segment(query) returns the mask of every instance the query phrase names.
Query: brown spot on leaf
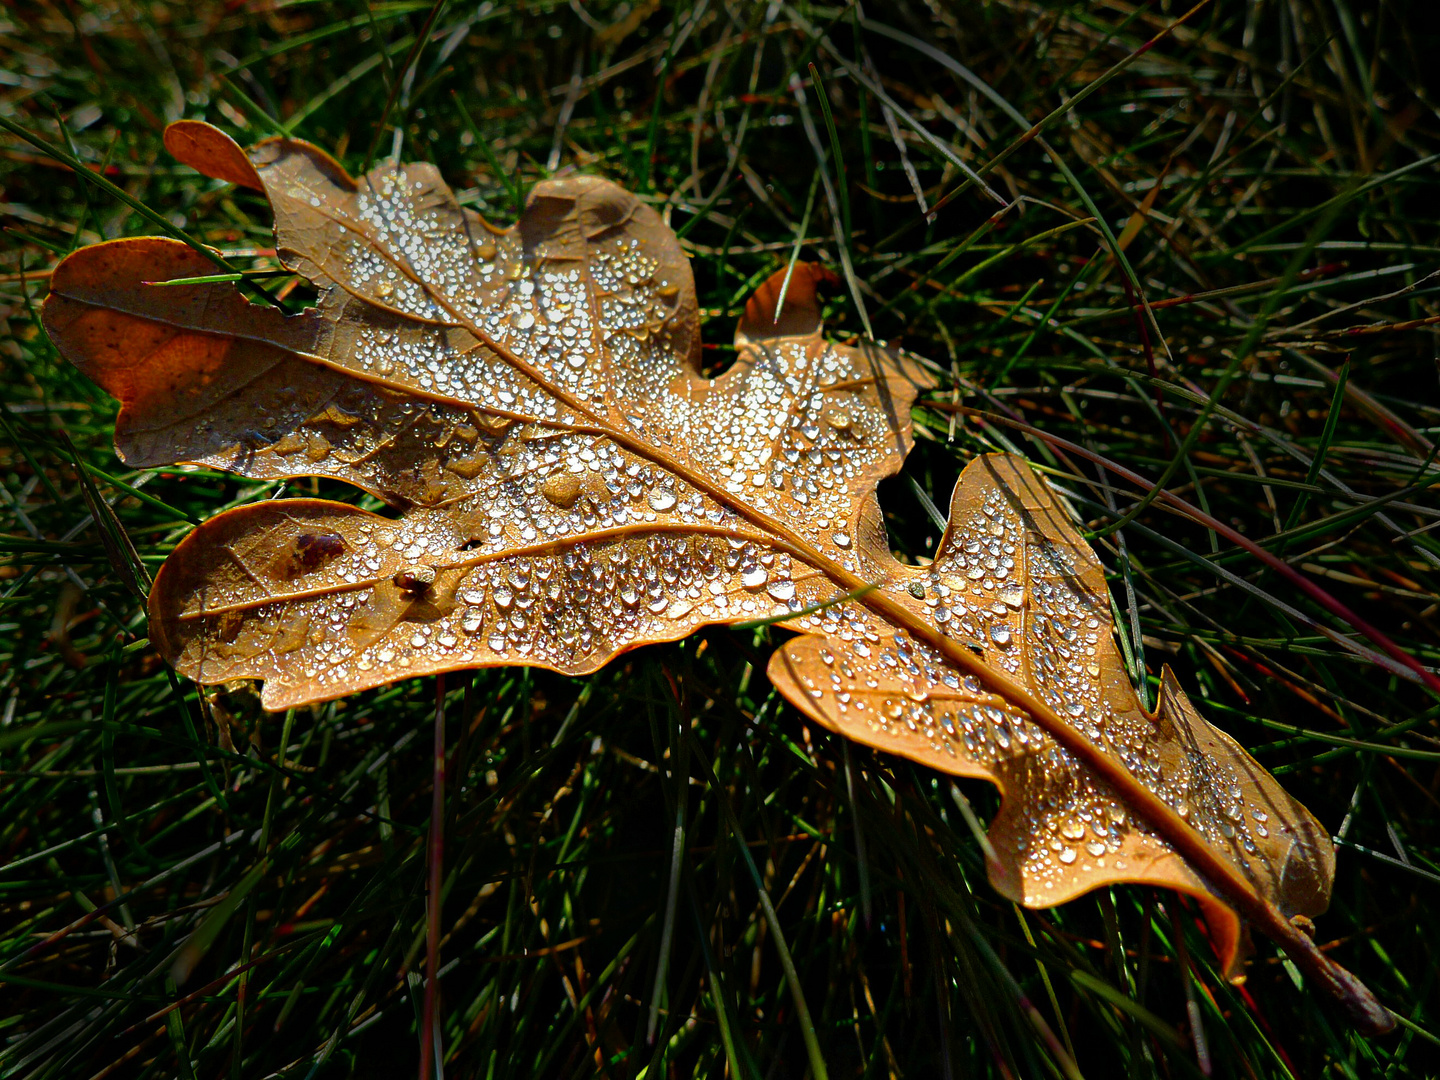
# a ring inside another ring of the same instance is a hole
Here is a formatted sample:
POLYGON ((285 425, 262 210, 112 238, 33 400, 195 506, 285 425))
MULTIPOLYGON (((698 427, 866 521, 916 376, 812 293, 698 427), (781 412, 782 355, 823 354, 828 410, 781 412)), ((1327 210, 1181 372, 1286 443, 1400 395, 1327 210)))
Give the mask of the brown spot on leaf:
POLYGON ((344 539, 337 533, 326 531, 303 531, 296 534, 289 550, 278 557, 275 563, 275 570, 278 577, 285 578, 297 577, 314 571, 344 554, 347 549, 344 539))

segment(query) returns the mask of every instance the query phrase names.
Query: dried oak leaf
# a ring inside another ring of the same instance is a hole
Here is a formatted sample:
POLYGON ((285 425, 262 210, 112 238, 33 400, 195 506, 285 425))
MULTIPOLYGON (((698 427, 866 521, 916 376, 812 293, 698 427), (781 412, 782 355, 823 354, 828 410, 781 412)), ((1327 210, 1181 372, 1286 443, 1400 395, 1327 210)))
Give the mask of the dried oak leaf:
POLYGON ((875 489, 899 468, 911 444, 909 407, 930 379, 916 363, 873 346, 844 347, 823 339, 815 288, 826 272, 804 264, 768 280, 750 302, 736 332, 737 361, 718 379, 703 376, 694 282, 678 240, 652 208, 609 182, 581 176, 537 184, 516 227, 497 231, 457 202, 432 165, 382 165, 357 181, 314 145, 273 139, 244 151, 213 127, 187 121, 166 132, 171 153, 209 175, 262 189, 273 206, 280 259, 318 288, 318 306, 294 316, 254 304, 226 283, 151 284, 207 274, 211 263, 180 242, 148 237, 83 248, 55 269, 43 319, 61 352, 121 401, 116 449, 133 466, 195 461, 255 478, 331 476, 374 494, 399 511, 392 517, 314 498, 260 502, 224 511, 190 533, 160 570, 149 600, 153 643, 181 672, 205 684, 259 678, 271 710, 336 697, 409 676, 487 665, 530 664, 572 674, 592 672, 626 649, 684 637, 700 625, 781 616, 798 635, 773 656, 772 681, 806 716, 846 737, 1003 790, 989 877, 1002 895, 1038 908, 1120 881, 1158 885, 1195 896, 1208 917, 1227 975, 1240 977, 1247 922, 1273 936, 1371 1031, 1386 1028, 1389 1014, 1289 921, 1326 909, 1334 855, 1327 832, 1242 749, 1199 716, 1167 669, 1154 715, 1137 699, 1114 641, 1102 568, 1043 481, 1016 456, 985 455, 966 467, 952 497, 950 523, 931 566, 904 566, 889 552, 875 489))

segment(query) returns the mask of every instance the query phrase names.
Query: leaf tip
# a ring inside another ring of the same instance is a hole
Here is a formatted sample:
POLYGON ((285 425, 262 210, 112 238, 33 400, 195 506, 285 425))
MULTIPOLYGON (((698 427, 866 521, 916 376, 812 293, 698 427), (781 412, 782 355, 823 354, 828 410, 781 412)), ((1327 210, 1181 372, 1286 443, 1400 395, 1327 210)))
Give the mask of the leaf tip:
POLYGON ((179 120, 167 126, 162 137, 166 150, 179 161, 210 177, 260 191, 264 190, 261 180, 249 158, 237 142, 218 128, 206 122, 193 120, 179 120))

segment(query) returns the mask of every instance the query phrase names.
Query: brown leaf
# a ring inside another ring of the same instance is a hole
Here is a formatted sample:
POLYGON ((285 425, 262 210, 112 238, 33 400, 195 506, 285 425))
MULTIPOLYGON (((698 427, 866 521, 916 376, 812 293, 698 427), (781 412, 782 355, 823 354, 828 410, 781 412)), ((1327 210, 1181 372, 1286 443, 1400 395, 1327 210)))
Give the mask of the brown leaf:
POLYGON ((1201 900, 1228 975, 1239 977, 1245 922, 1262 927, 1373 1031, 1386 1027, 1389 1014, 1289 922, 1325 910, 1334 854, 1324 829, 1240 748, 1197 714, 1167 669, 1157 714, 1144 711, 1116 651, 1102 569, 1044 483, 1018 457, 983 456, 964 470, 934 565, 906 567, 890 554, 874 490, 910 449, 910 404, 930 379, 916 363, 871 345, 839 346, 823 339, 815 291, 828 272, 803 264, 769 279, 747 306, 736 333, 737 363, 715 380, 702 376, 694 283, 677 239, 648 205, 606 181, 584 176, 537 184, 516 227, 499 232, 459 205, 431 165, 380 166, 357 182, 323 151, 296 140, 269 140, 245 152, 208 126, 188 123, 166 138, 178 158, 218 178, 257 183, 272 202, 281 261, 316 284, 318 307, 292 317, 252 304, 226 285, 146 285, 206 273, 209 263, 182 244, 153 237, 92 246, 55 269, 44 322, 62 352, 121 401, 116 448, 133 465, 196 461, 257 478, 324 475, 375 493, 398 511, 387 516, 314 499, 242 505, 205 522, 180 544, 157 576, 150 600, 152 640, 181 671, 203 683, 260 678, 269 709, 328 699, 416 674, 521 663, 579 675, 631 648, 685 636, 700 625, 779 617, 799 634, 771 659, 773 683, 812 720, 855 740, 1003 789, 990 877, 1001 893, 1033 907, 1055 904, 1107 883, 1136 882, 1177 889, 1201 900))

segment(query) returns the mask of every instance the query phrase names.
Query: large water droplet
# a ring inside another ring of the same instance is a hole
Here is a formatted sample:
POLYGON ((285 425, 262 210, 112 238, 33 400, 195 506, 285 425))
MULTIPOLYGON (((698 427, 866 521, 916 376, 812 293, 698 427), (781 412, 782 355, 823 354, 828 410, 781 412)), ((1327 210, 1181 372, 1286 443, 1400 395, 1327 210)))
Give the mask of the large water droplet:
POLYGON ((1077 857, 1077 852, 1072 848, 1066 847, 1059 853, 1059 858, 1062 863, 1068 865, 1073 864, 1077 857))
POLYGON ((793 581, 782 580, 770 583, 767 589, 768 594, 777 601, 787 601, 793 598, 795 594, 795 586, 793 581))
POLYGON ((1004 647, 1010 643, 1012 636, 1011 630, 1008 625, 998 623, 991 626, 990 631, 991 640, 998 646, 1004 647))
POLYGON ((677 498, 673 492, 664 488, 655 488, 649 493, 648 502, 652 509, 658 512, 668 512, 677 504, 677 498))
POLYGON ((747 570, 742 574, 741 581, 744 586, 749 589, 758 589, 768 581, 768 572, 762 567, 757 566, 747 570))
POLYGON ((572 507, 581 494, 582 486, 578 478, 570 473, 556 473, 546 478, 541 488, 542 494, 551 504, 563 509, 572 507))

